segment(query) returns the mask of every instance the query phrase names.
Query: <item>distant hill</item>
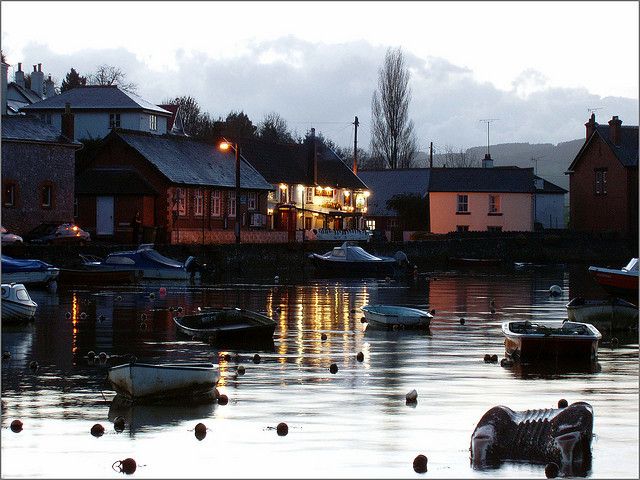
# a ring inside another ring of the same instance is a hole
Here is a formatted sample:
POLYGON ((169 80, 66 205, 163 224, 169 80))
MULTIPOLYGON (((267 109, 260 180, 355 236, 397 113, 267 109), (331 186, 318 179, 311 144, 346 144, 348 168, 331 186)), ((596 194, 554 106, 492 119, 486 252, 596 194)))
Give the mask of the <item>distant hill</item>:
MULTIPOLYGON (((519 143, 498 144, 490 146, 490 152, 495 166, 517 166, 523 168, 536 167, 535 162, 531 158, 538 158, 537 163, 536 174, 550 182, 565 189, 569 190, 569 176, 564 174, 584 143, 584 139, 576 139, 555 145, 548 143, 541 144, 519 143)), ((466 149, 466 155, 477 159, 477 166, 481 166, 481 162, 487 150, 486 146, 479 146, 466 149)), ((428 153, 420 152, 416 166, 428 167, 428 153)), ((435 152, 434 157, 434 166, 442 166, 443 156, 435 152)))

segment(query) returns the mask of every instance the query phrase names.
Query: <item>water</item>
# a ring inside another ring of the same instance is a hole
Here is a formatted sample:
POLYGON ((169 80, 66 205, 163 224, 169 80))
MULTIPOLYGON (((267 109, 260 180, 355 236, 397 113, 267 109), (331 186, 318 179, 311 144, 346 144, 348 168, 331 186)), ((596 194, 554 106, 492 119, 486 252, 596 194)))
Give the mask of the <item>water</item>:
POLYGON ((638 478, 638 436, 638 337, 622 338, 617 349, 604 342, 600 345, 598 370, 577 371, 510 369, 483 362, 486 353, 504 356, 501 322, 510 319, 566 319, 565 305, 572 296, 599 294, 582 267, 550 267, 516 270, 432 272, 413 286, 397 282, 325 280, 296 285, 276 285, 267 281, 254 284, 187 286, 183 283, 151 282, 132 288, 59 290, 56 294, 31 290, 40 307, 35 324, 2 328, 2 350, 12 352, 11 359, 2 361, 2 477, 117 478, 112 463, 131 456, 139 464, 134 476, 152 478, 408 478, 424 476, 413 472, 412 461, 419 453, 429 457, 427 478, 544 477, 544 466, 525 463, 505 463, 496 470, 473 470, 469 463, 469 439, 479 419, 491 407, 503 404, 515 410, 556 407, 558 399, 589 402, 594 410, 593 462, 589 478, 638 478), (220 359, 220 391, 230 397, 227 405, 160 407, 138 406, 126 408, 112 403, 114 392, 105 387, 106 367, 87 363, 85 356, 89 350, 115 355, 135 354, 140 361, 208 361, 220 359), (238 306, 268 313, 277 321, 273 349, 222 350, 177 336, 169 307, 183 306, 183 315, 203 306, 238 306), (399 304, 437 310, 429 332, 367 332, 359 307, 367 303, 399 304), (123 433, 116 433, 111 422, 118 414, 126 417, 127 426, 123 433), (209 427, 206 437, 199 442, 192 431, 199 421, 209 427), (404 395, 414 388, 419 393, 416 406, 407 406, 404 395), (105 426, 106 433, 97 439, 88 432, 96 422, 105 426), (289 424, 289 435, 280 438, 274 429, 280 421, 289 424), (8 427, 13 419, 23 420, 25 430, 14 434, 8 427), (560 285, 564 294, 550 298, 549 286, 560 285), (40 364, 35 373, 28 366, 33 359, 40 364), (331 362, 339 366, 336 375, 329 372, 331 362), (238 364, 246 367, 245 375, 237 375, 238 364), (252 363, 255 352, 262 356, 259 364, 252 363), (356 353, 363 352, 364 362, 357 362, 356 353), (494 299, 496 312, 491 314, 490 299, 494 299), (162 286, 168 289, 165 297, 158 293, 162 286))

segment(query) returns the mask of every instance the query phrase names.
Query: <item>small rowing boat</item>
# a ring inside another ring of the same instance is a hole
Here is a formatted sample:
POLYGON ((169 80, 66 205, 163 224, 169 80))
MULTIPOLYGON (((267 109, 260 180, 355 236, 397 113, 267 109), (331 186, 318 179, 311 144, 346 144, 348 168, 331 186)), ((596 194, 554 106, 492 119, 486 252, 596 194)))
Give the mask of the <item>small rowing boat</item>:
POLYGON ((254 343, 261 340, 272 341, 276 325, 275 321, 269 317, 260 313, 248 310, 236 308, 205 308, 203 313, 173 318, 174 322, 180 332, 191 337, 218 344, 227 342, 240 343, 254 343))
POLYGON ((370 328, 387 329, 425 329, 429 328, 430 322, 433 317, 431 313, 419 309, 401 306, 387 305, 365 305, 360 308, 364 313, 370 328))
POLYGON ((594 324, 600 331, 622 331, 637 330, 638 326, 639 310, 637 306, 625 300, 614 297, 602 300, 592 299, 586 299, 578 297, 571 300, 566 306, 568 319, 572 321, 594 324))

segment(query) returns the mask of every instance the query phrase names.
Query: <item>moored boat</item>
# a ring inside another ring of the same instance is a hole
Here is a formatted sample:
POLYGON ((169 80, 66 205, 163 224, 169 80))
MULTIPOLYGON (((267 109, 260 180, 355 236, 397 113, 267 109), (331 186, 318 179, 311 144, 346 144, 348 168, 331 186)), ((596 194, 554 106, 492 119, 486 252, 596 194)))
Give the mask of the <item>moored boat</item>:
POLYGON ((425 329, 429 328, 431 319, 433 318, 432 314, 426 311, 414 308, 390 305, 365 305, 360 308, 364 313, 370 328, 379 329, 425 329))
POLYGON ((118 395, 134 403, 145 402, 153 403, 178 401, 183 402, 207 402, 216 400, 216 385, 219 378, 219 371, 218 366, 212 363, 155 364, 131 362, 109 368, 108 375, 109 382, 118 395))
POLYGON ((382 256, 377 256, 366 252, 363 248, 356 245, 351 242, 346 241, 341 246, 335 247, 329 252, 322 254, 313 253, 308 256, 316 268, 317 273, 321 275, 342 276, 364 276, 368 275, 379 276, 391 276, 397 273, 408 264, 406 255, 402 252, 397 252, 394 257, 382 256))
POLYGON ((59 285, 118 285, 131 284, 137 281, 138 275, 136 270, 115 270, 111 271, 107 270, 70 269, 69 269, 62 268, 59 273, 58 280, 59 285))
POLYGON ((571 300, 566 306, 568 319, 577 322, 591 323, 601 331, 626 331, 638 329, 639 310, 637 306, 625 300, 615 297, 601 300, 595 299, 586 299, 578 297, 571 300))
POLYGON ((199 339, 213 343, 223 343, 227 342, 238 343, 254 343, 262 341, 272 341, 276 325, 275 321, 267 316, 257 312, 236 308, 207 309, 202 313, 173 318, 178 331, 193 338, 199 339))
POLYGON ((50 282, 55 281, 59 274, 59 269, 46 262, 35 259, 17 259, 3 254, 1 257, 1 270, 2 282, 7 283, 36 284, 46 284, 50 282))
POLYGON ((34 318, 38 305, 31 298, 25 286, 19 283, 15 284, 9 284, 1 283, 1 318, 3 322, 12 322, 30 320, 34 318))
POLYGON ((631 295, 638 295, 639 263, 638 258, 632 258, 627 265, 619 269, 590 266, 588 270, 596 282, 607 291, 612 294, 631 295))
POLYGON ((502 323, 502 330, 505 337, 505 353, 507 357, 526 363, 537 363, 554 362, 560 359, 567 361, 594 361, 597 357, 598 342, 603 337, 596 327, 587 323, 571 322, 565 321, 532 322, 528 321, 511 321, 502 323))

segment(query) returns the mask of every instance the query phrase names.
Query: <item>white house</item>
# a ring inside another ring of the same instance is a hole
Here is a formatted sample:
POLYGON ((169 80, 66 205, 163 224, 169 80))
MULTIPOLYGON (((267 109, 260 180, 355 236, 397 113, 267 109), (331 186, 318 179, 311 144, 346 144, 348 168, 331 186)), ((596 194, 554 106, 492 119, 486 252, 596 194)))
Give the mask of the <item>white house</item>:
POLYGON ((566 190, 535 175, 534 176, 534 184, 535 188, 534 199, 534 207, 535 223, 546 229, 562 229, 566 228, 565 213, 565 198, 566 190))

